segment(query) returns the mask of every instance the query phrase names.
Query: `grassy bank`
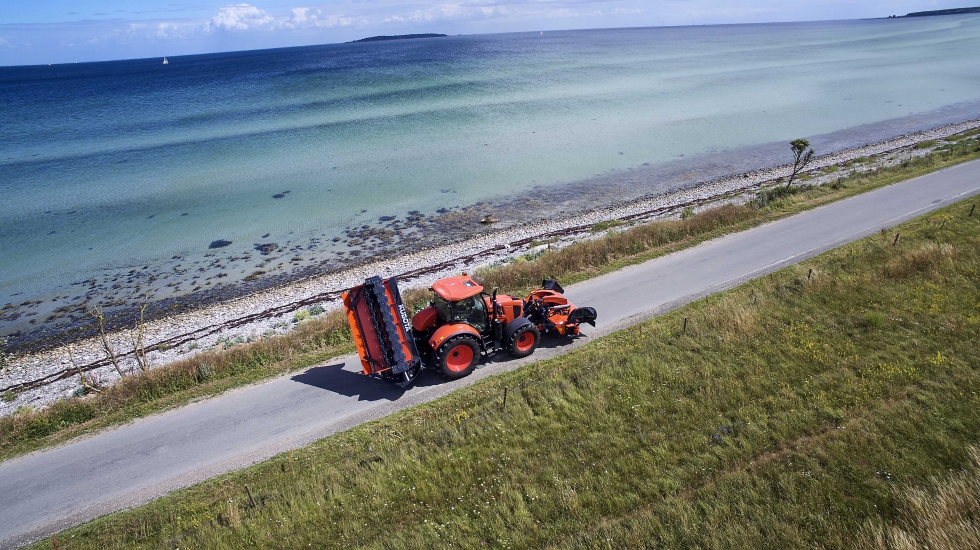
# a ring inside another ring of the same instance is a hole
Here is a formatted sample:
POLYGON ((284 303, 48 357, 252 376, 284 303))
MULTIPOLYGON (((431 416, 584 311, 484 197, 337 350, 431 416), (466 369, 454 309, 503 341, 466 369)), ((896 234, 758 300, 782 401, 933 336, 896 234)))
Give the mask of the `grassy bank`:
POLYGON ((936 524, 936 517, 965 518, 960 530, 977 530, 976 513, 962 511, 977 469, 972 448, 980 439, 980 215, 969 216, 969 200, 894 228, 902 237, 894 244, 894 233, 873 236, 583 346, 568 354, 491 378, 440 399, 381 419, 249 468, 178 492, 140 508, 111 515, 58 535, 59 548, 168 547, 214 548, 340 546, 375 547, 531 547, 878 548, 894 537, 940 540, 954 528, 936 524))
MULTIPOLYGON (((299 331, 211 352, 153 370, 148 375, 131 377, 123 383, 83 397, 65 400, 45 409, 0 418, 0 460, 69 439, 73 437, 182 404, 197 398, 215 395, 228 389, 312 365, 333 356, 354 350, 342 315, 334 313, 323 319, 306 320, 299 331)), ((724 234, 745 229, 853 195, 979 157, 975 134, 951 137, 949 145, 931 155, 893 167, 863 172, 839 179, 832 185, 796 188, 790 193, 765 193, 761 199, 742 205, 721 205, 678 220, 656 222, 630 227, 595 239, 579 242, 558 250, 529 255, 509 264, 479 270, 477 276, 489 287, 497 287, 506 292, 525 292, 548 276, 570 284, 693 245, 724 234)), ((405 292, 406 303, 417 306, 425 302, 428 293, 422 291, 405 292)))

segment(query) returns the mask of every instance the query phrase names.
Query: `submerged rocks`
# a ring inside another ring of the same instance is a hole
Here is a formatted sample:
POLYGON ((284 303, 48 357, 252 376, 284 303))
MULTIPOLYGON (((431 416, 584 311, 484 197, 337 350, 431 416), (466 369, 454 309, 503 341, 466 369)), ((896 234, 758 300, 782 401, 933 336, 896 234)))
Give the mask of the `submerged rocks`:
POLYGON ((234 243, 229 240, 219 239, 211 242, 208 248, 210 249, 214 249, 226 247, 234 243))
POLYGON ((263 255, 267 255, 277 250, 279 247, 277 243, 263 243, 254 245, 254 249, 258 251, 263 255))

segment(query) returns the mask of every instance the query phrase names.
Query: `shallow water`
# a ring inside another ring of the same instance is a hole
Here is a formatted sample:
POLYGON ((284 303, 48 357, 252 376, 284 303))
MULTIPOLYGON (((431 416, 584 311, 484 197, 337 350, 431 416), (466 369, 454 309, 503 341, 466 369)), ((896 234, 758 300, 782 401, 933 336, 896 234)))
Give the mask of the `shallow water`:
MULTIPOLYGON (((343 264, 350 255, 344 230, 417 210, 423 214, 517 196, 536 187, 582 196, 582 208, 692 184, 690 169, 709 164, 716 173, 787 161, 784 142, 806 136, 827 152, 980 115, 980 16, 958 16, 889 20, 580 31, 493 35, 338 45, 171 58, 165 67, 160 59, 0 69, 0 251, 0 304, 44 299, 40 312, 89 298, 89 305, 152 291, 154 298, 204 291, 262 269, 262 277, 343 264), (264 256, 253 249, 260 243, 276 243, 280 250, 264 256), (614 194, 587 192, 618 181, 614 194), (234 243, 226 248, 207 249, 218 238, 234 243)), ((12 317, 13 306, 0 315, 0 332, 33 331, 46 315, 12 317)))

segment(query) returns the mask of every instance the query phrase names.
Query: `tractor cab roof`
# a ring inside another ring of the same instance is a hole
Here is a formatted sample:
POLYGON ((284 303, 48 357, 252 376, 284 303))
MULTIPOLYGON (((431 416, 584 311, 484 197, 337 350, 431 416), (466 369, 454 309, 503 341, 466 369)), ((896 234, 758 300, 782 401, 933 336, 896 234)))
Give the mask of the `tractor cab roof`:
POLYGON ((439 296, 448 301, 456 301, 466 299, 481 293, 484 288, 467 275, 462 276, 452 277, 441 279, 432 284, 431 289, 439 296))

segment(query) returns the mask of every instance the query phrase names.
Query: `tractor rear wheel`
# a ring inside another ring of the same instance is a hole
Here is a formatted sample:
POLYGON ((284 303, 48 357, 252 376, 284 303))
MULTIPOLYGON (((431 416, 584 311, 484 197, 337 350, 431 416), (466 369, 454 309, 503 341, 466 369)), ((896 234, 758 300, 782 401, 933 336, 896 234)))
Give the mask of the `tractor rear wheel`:
POLYGON ((510 338, 507 343, 507 350, 513 356, 519 358, 525 357, 531 355, 535 350, 540 340, 540 333, 535 325, 529 324, 518 329, 510 338))
POLYGON ((480 348, 478 340, 470 334, 460 334, 449 339, 439 347, 436 353, 436 363, 444 376, 450 379, 457 379, 469 375, 480 361, 480 348))

